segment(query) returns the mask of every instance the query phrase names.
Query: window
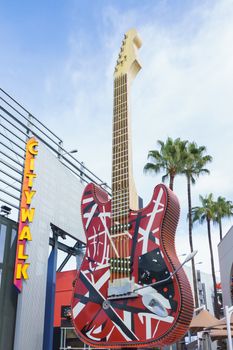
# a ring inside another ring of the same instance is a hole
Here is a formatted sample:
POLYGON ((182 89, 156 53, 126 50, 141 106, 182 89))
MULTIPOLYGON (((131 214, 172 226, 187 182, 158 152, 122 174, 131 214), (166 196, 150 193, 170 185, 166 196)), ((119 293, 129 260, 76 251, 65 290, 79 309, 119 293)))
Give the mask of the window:
POLYGON ((17 231, 14 229, 12 229, 11 242, 11 248, 13 244, 16 237, 17 231))
POLYGON ((230 284, 231 298, 232 306, 233 304, 233 264, 232 264, 230 280, 230 284))
POLYGON ((7 226, 2 224, 0 226, 0 263, 3 263, 4 254, 5 242, 6 236, 6 232, 7 226))

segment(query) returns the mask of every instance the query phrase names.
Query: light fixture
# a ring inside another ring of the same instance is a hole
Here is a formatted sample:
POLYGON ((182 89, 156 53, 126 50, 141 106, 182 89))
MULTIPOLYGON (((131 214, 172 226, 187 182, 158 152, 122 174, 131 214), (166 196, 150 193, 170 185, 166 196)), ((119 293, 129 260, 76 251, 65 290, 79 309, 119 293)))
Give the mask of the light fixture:
POLYGON ((12 208, 9 207, 5 205, 2 205, 1 208, 0 213, 2 216, 6 216, 9 217, 7 216, 11 214, 11 212, 12 208))

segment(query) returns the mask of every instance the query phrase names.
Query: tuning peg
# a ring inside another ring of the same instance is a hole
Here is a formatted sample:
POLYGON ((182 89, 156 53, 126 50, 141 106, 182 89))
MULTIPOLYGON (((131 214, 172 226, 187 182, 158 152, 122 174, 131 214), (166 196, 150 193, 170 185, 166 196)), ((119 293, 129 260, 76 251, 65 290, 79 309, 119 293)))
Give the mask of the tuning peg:
POLYGON ((129 36, 125 34, 124 37, 124 39, 127 39, 128 37, 129 36))

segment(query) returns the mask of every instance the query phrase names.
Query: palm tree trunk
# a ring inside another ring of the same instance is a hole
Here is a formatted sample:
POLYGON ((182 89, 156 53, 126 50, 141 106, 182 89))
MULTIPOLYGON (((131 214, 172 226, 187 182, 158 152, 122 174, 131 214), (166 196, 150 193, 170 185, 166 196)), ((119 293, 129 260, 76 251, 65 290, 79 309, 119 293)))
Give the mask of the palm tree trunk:
POLYGON ((176 177, 172 174, 170 174, 170 178, 169 187, 173 192, 174 177, 176 177))
POLYGON ((210 220, 207 216, 207 225, 208 235, 209 245, 211 261, 212 276, 213 280, 214 292, 214 311, 215 317, 219 318, 219 310, 217 298, 217 297, 216 278, 215 273, 214 261, 212 245, 211 234, 210 224, 210 220))
POLYGON ((219 220, 219 230, 220 238, 220 242, 222 239, 222 226, 221 217, 219 220))
MULTIPOLYGON (((192 229, 192 219, 191 210, 192 206, 191 201, 191 185, 190 176, 187 175, 187 184, 188 202, 188 214, 189 232, 189 240, 190 248, 191 252, 193 252, 193 248, 192 229)), ((193 286, 194 292, 195 308, 198 308, 199 306, 198 294, 197 285, 196 273, 195 266, 194 257, 191 261, 192 270, 193 286)))

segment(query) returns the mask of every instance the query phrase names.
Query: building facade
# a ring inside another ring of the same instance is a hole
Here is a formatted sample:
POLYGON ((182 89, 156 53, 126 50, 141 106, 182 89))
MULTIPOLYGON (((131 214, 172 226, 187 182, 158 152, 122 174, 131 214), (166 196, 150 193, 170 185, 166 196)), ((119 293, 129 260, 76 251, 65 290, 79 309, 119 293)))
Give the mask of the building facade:
POLYGON ((233 305, 233 225, 230 229, 219 244, 218 247, 219 261, 221 278, 221 282, 223 301, 223 305, 225 306, 229 306, 229 307, 233 305))

